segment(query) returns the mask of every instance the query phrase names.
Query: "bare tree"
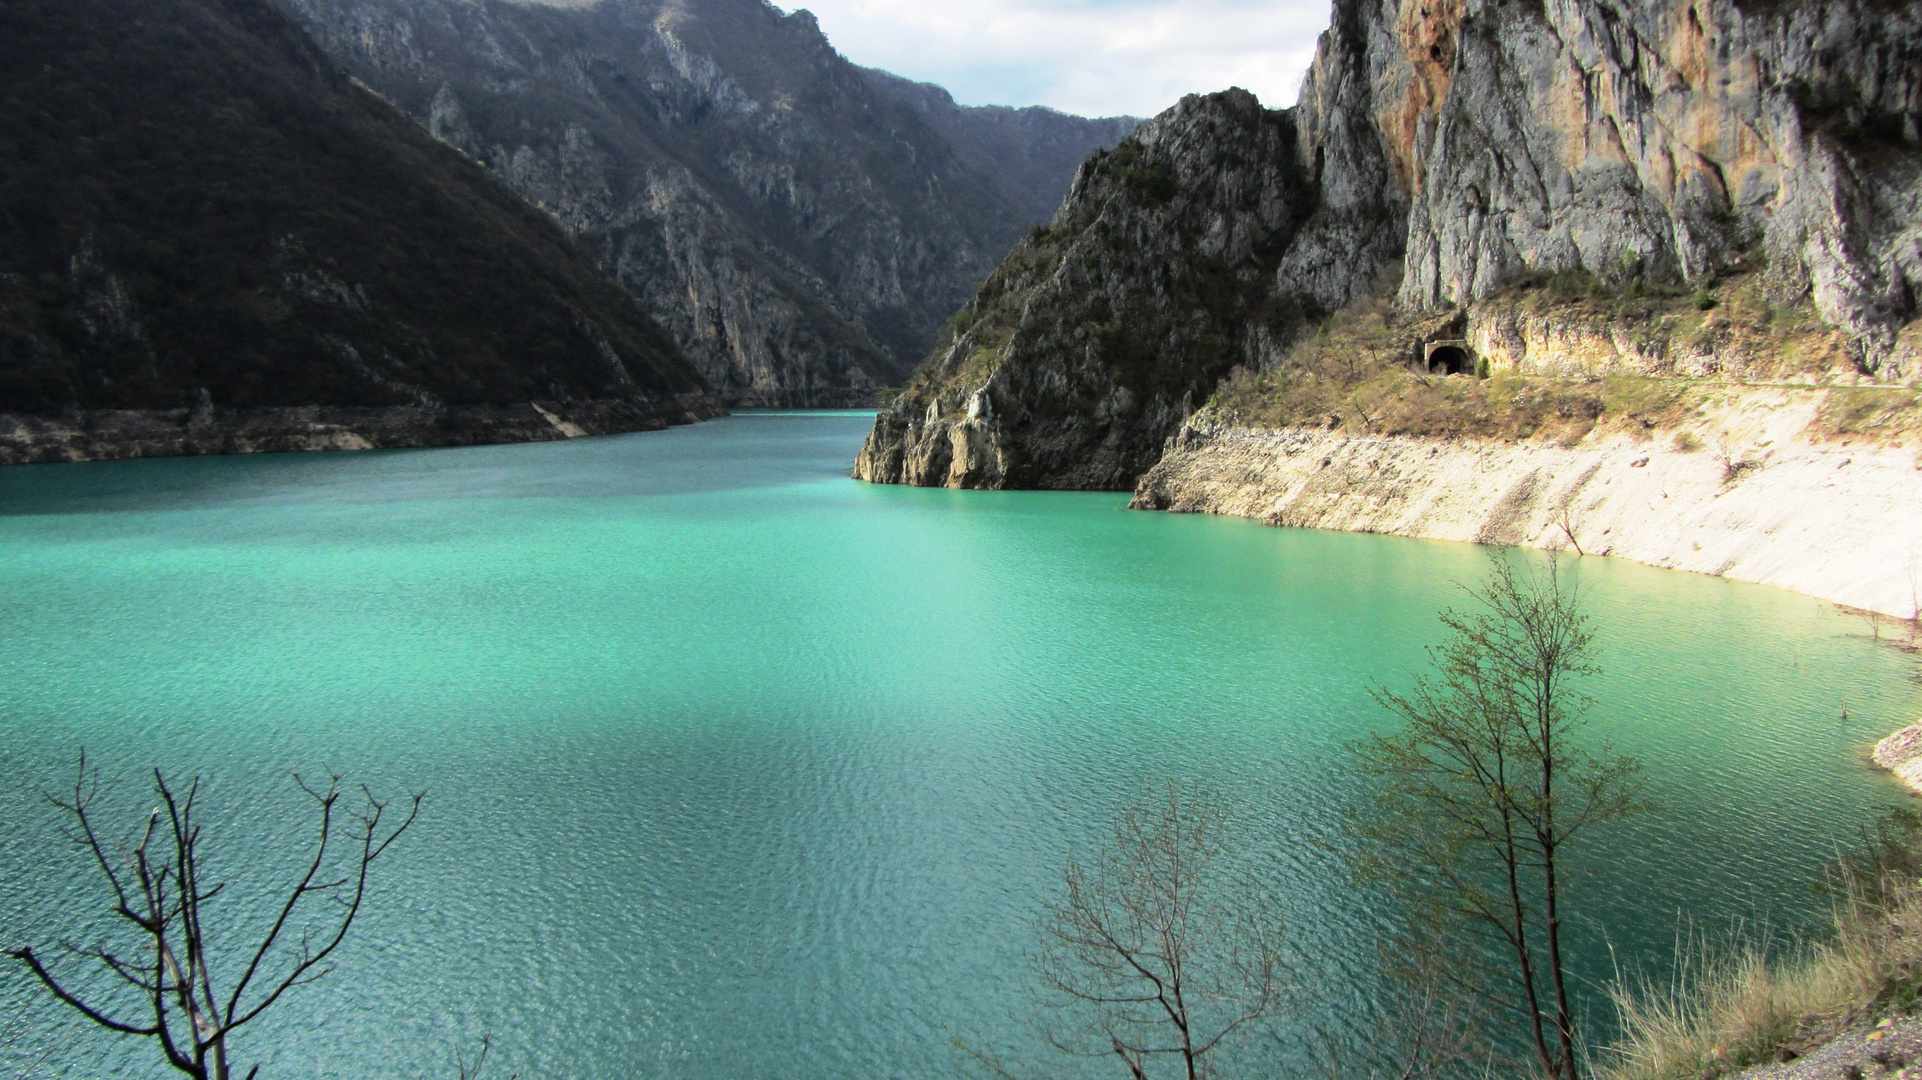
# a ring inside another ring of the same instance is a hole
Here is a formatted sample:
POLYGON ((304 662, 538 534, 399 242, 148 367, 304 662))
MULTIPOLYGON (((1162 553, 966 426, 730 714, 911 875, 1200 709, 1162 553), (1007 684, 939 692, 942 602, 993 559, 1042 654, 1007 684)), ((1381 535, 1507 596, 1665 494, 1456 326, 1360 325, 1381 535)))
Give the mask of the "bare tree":
POLYGON ((156 1040, 169 1066, 198 1080, 228 1080, 232 1074, 230 1038, 297 987, 316 981, 333 969, 329 960, 353 924, 365 897, 370 867, 417 818, 423 795, 415 794, 401 823, 383 825, 389 807, 362 786, 364 806, 341 808, 341 777, 332 775, 324 787, 313 786, 296 774, 293 781, 315 804, 318 820, 311 856, 297 880, 274 905, 272 919, 256 943, 227 957, 213 956, 212 945, 227 938, 208 922, 226 885, 203 880, 201 826, 195 819, 198 777, 179 795, 158 769, 153 776, 159 801, 132 846, 103 842, 90 809, 98 793, 98 772, 89 772, 84 752, 70 797, 48 796, 73 821, 76 840, 98 866, 112 895, 112 912, 138 943, 130 949, 62 944, 64 952, 99 966, 117 992, 78 992, 30 946, 8 950, 59 1000, 106 1030, 156 1040), (326 904, 320 916, 310 909, 326 904))
POLYGON ((1200 1080, 1211 1075, 1211 1056, 1230 1041, 1276 1015, 1282 1003, 1283 937, 1266 896, 1246 881, 1233 879, 1219 864, 1228 818, 1221 799, 1209 793, 1183 795, 1170 785, 1165 804, 1127 809, 1115 828, 1112 844, 1087 865, 1072 859, 1064 867, 1065 898, 1050 908, 1043 921, 1044 947, 1033 957, 1048 1017, 1042 1033, 1057 1050, 1085 1056, 1114 1057, 1132 1080, 1168 1075, 1200 1080))
POLYGON ((1361 749, 1365 770, 1384 780, 1374 812, 1357 824, 1362 875, 1388 884, 1409 903, 1415 922, 1479 931, 1484 948, 1468 952, 1502 958, 1487 981, 1460 967, 1460 988, 1514 1014, 1544 1076, 1579 1080, 1579 1036, 1563 940, 1570 850, 1593 826, 1643 810, 1639 763, 1603 748, 1591 752, 1580 742, 1588 700, 1577 693, 1573 680, 1596 673, 1590 650, 1592 636, 1578 591, 1564 585, 1555 562, 1531 575, 1498 554, 1486 584, 1470 592, 1479 610, 1442 615, 1451 636, 1431 653, 1434 670, 1405 695, 1379 690, 1378 700, 1405 721, 1399 733, 1371 739, 1361 749))

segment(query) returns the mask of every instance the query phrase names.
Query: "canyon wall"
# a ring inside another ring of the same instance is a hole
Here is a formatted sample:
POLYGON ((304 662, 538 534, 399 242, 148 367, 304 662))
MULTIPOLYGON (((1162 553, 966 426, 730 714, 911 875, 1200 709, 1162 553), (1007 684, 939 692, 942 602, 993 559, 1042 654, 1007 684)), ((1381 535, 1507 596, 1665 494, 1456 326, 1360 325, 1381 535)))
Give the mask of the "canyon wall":
POLYGON ((936 110, 915 85, 860 69, 835 52, 807 11, 784 14, 763 0, 617 0, 565 6, 497 0, 281 0, 349 70, 548 213, 663 321, 682 350, 731 404, 865 404, 880 386, 897 386, 934 343, 938 329, 1030 223, 1036 190, 1053 207, 1082 156, 1126 132, 1127 122, 1086 120, 1043 110, 936 110), (943 123, 992 146, 996 153, 964 153, 944 134, 943 123))
POLYGON ((1786 362, 1799 378, 1900 381, 1922 376, 1922 4, 1856 0, 1737 4, 1718 0, 1338 0, 1296 107, 1257 119, 1246 94, 1187 99, 1084 168, 1048 233, 1017 247, 874 431, 855 471, 870 481, 963 486, 1128 487, 1228 372, 1285 370, 1291 349, 1333 312, 1384 295, 1454 338, 1476 327, 1481 346, 1517 368, 1541 371, 1583 365, 1742 376, 1755 364, 1721 362, 1713 333, 1644 350, 1634 323, 1564 329, 1517 309, 1515 294, 1559 284, 1631 298, 1650 288, 1684 295, 1739 275, 1779 310, 1809 307, 1836 345, 1786 362), (1618 342, 1586 359, 1556 352, 1559 335, 1618 342), (1283 210, 1249 217, 1248 192, 1283 210), (1191 295, 1180 281, 1234 281, 1191 295), (1098 294, 1130 301, 1121 307, 1079 301, 1098 294))
POLYGON ((542 409, 581 430, 633 430, 713 416, 722 406, 658 322, 596 267, 553 222, 375 95, 356 85, 286 15, 263 0, 31 0, 0 5, 0 463, 292 447, 331 438, 372 445, 424 445, 551 436, 542 409))

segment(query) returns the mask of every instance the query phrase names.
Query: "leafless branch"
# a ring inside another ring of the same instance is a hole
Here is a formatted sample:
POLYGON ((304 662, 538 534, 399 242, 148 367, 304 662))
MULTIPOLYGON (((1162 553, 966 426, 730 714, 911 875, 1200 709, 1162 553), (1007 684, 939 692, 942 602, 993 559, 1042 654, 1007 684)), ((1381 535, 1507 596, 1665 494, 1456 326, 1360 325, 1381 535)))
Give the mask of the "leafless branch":
POLYGON ((371 866, 418 818, 423 795, 413 795, 404 821, 383 826, 388 807, 362 786, 365 807, 346 814, 354 823, 343 833, 337 820, 342 778, 333 775, 324 789, 316 789, 296 774, 294 783, 317 804, 318 828, 304 870, 277 905, 275 918, 256 945, 240 953, 245 965, 227 994, 217 993, 219 961, 208 950, 219 937, 206 923, 226 885, 202 880, 202 827, 195 821, 201 781, 194 779, 182 793, 157 769, 152 778, 158 800, 132 848, 120 843, 111 855, 94 823, 92 809, 100 781, 82 753, 70 797, 49 797, 77 826, 73 835, 99 868, 113 899, 112 911, 140 942, 133 952, 67 946, 71 955, 89 960, 138 994, 148 1016, 133 1021, 112 1014, 108 1006, 79 992, 28 945, 6 952, 27 967, 55 998, 110 1032, 155 1039, 170 1067, 199 1080, 231 1080, 230 1037, 297 987, 309 984, 331 971, 328 959, 347 936, 364 901, 371 866), (301 925, 300 946, 289 951, 280 944, 294 925, 301 925), (330 918, 311 912, 308 900, 332 900, 330 918), (316 917, 325 929, 313 935, 316 917))

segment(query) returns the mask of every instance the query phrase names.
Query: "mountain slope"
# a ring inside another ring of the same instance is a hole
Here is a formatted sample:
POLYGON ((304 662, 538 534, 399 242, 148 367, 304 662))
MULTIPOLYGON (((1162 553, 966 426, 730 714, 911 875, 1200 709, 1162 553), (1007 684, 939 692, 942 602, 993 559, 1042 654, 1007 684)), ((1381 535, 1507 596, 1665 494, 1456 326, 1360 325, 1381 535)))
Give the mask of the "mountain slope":
POLYGON ((948 141, 964 163, 988 179, 1014 208, 1024 224, 1046 223, 1053 217, 1080 164, 1093 152, 1113 147, 1140 126, 1134 117, 1087 118, 1065 114, 1046 107, 960 106, 942 86, 917 82, 873 68, 863 71, 882 96, 909 104, 948 141))
POLYGON ((226 450, 239 423, 253 446, 421 444, 555 437, 559 430, 628 430, 690 420, 714 411, 705 385, 643 308, 601 275, 554 225, 376 97, 357 88, 285 15, 260 0, 5 0, 0 12, 0 412, 13 415, 0 460, 226 450), (106 422, 101 411, 139 413, 106 422), (267 415, 305 407, 305 417, 267 415))
POLYGON ((918 373, 891 410, 881 416, 856 468, 864 478, 933 486, 1127 488, 1149 466, 1168 431, 1205 399, 1217 379, 1249 349, 1294 332, 1304 315, 1299 305, 1264 305, 1281 259, 1314 209, 1309 187, 1294 165, 1298 135, 1292 115, 1264 110, 1250 93, 1233 91, 1186 101, 1084 166, 1055 221, 1025 238, 960 315, 965 328, 918 373))
POLYGON ((1338 0, 1297 106, 1275 118, 1294 138, 1261 144, 1236 95, 1189 99, 1083 170, 1047 241, 1016 250, 995 280, 1020 283, 972 305, 953 346, 938 352, 874 431, 855 471, 873 481, 966 486, 1126 486, 1234 368, 1262 374, 1237 393, 1275 398, 1260 411, 1364 433, 1409 410, 1397 396, 1449 395, 1415 385, 1425 342, 1458 341, 1500 370, 1590 377, 1616 370, 1640 375, 1904 381, 1922 376, 1922 4, 1873 0, 1808 0, 1793 4, 1595 0, 1338 0), (1262 257, 1231 264, 1238 276, 1272 271, 1262 289, 1238 289, 1230 302, 1195 306, 1163 283, 1208 273, 1243 216, 1244 191, 1267 185, 1302 213, 1262 257), (1301 339, 1332 313, 1393 297, 1366 340, 1339 356, 1301 339), (1146 298, 1112 319, 1074 300, 1095 291, 1146 298), (1103 181, 1122 155, 1145 184, 1103 181), (1063 347, 1083 342, 1079 368, 1062 365, 1063 347), (1103 342, 1153 342, 1149 358, 1103 342), (1163 332, 1185 318, 1186 336, 1163 332))
MULTIPOLYGON (((1052 174, 1057 201, 1074 165, 1047 156, 1017 159, 1020 178, 1001 185, 910 102, 879 92, 866 73, 835 53, 807 12, 784 15, 763 0, 615 0, 565 8, 500 0, 282 0, 349 69, 548 212, 661 317, 689 357, 731 401, 744 404, 856 403, 871 400, 874 386, 897 384, 932 344, 939 328, 1030 222, 1033 193, 1052 174)), ((1039 139, 1062 139, 1077 161, 1109 131, 1083 122, 1041 131, 1039 139)))

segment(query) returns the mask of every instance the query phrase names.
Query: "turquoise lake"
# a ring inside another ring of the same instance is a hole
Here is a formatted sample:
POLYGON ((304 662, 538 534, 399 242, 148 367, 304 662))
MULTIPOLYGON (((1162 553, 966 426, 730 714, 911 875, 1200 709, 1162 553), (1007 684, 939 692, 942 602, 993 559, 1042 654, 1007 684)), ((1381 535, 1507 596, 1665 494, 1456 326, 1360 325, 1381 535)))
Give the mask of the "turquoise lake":
MULTIPOLYGON (((145 461, 0 469, 0 945, 95 939, 107 901, 40 792, 69 783, 79 747, 103 768, 102 814, 131 827, 152 803, 145 770, 202 776, 215 871, 244 891, 290 872, 309 822, 287 773, 338 771, 389 796, 426 789, 425 817, 377 869, 376 889, 332 976, 290 998, 238 1044, 264 1078, 454 1077, 453 1054, 492 1034, 499 1076, 528 1080, 876 1078, 920 1080, 959 1075, 954 1037, 1032 1049, 1008 1018, 1026 1011, 1024 953, 1069 852, 1101 842, 1117 809, 1172 782, 1214 784, 1239 805, 1247 860, 1277 881, 1303 965, 1294 1025, 1367 1019, 1372 898, 1348 885, 1336 851, 1339 821, 1367 796, 1347 746, 1387 722, 1368 689, 1405 686, 1438 636, 1437 614, 1483 573, 1487 553, 1473 546, 1269 528, 1238 520, 1128 512, 1125 495, 955 492, 866 486, 845 477, 872 414, 765 412, 657 433, 510 447, 145 461)), ((1576 899, 1586 977, 1668 958, 1680 916, 1712 930, 1739 920, 1793 932, 1821 918, 1810 876, 1898 793, 1862 765, 1866 745, 1922 713, 1913 659, 1869 641, 1867 625, 1821 602, 1781 591, 1590 557, 1566 562, 1591 597, 1605 673, 1592 681, 1594 732, 1644 759, 1658 812, 1599 835, 1576 899)), ((40 1077, 157 1077, 152 1047, 82 1028, 10 968, 0 972, 0 1064, 50 1053, 40 1077)))

